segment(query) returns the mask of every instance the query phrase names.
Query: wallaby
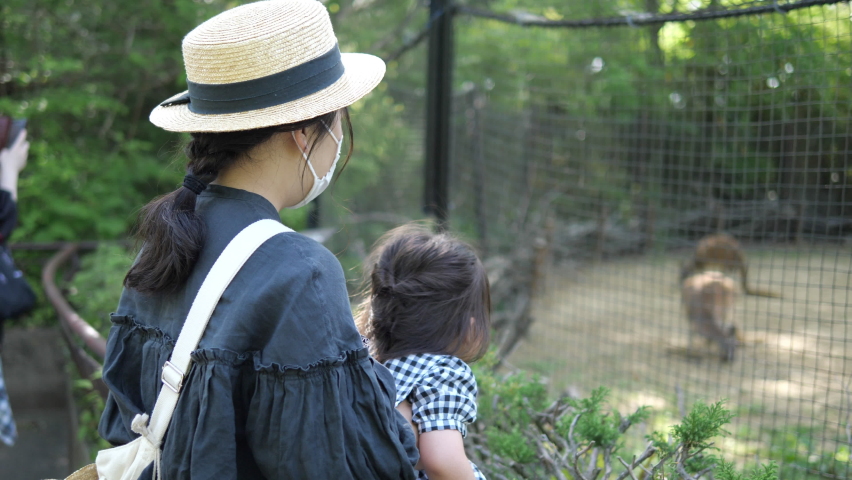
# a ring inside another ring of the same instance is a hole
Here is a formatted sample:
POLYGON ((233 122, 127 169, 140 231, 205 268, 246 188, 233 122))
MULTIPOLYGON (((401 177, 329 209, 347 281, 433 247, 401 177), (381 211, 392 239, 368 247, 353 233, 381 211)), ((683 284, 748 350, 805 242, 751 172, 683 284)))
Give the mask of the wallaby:
POLYGON ((718 271, 706 271, 691 275, 684 279, 682 285, 682 301, 685 307, 690 327, 689 342, 689 351, 692 351, 692 341, 693 333, 697 333, 707 339, 718 343, 721 351, 721 357, 723 361, 733 361, 735 350, 738 344, 737 331, 736 327, 728 322, 732 316, 736 292, 736 284, 731 278, 718 271))
POLYGON ((745 294, 775 298, 781 298, 780 294, 771 291, 753 288, 748 285, 747 275, 748 271, 746 258, 740 243, 730 235, 724 234, 714 234, 703 237, 699 242, 692 258, 681 264, 681 281, 693 274, 699 272, 717 270, 724 272, 739 271, 741 285, 745 294))

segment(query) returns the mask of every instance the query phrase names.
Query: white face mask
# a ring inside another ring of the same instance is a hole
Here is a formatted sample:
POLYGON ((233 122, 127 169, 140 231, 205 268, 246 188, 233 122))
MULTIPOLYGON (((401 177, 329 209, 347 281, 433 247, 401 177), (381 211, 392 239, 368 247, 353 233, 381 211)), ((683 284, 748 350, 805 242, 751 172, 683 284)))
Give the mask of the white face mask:
MULTIPOLYGON (((323 192, 330 184, 338 161, 340 157, 342 144, 342 138, 338 140, 331 129, 323 123, 325 128, 337 144, 337 152, 334 160, 327 174, 320 179, 317 174, 307 154, 303 151, 301 151, 303 157, 306 161, 309 168, 314 178, 313 186, 302 201, 292 206, 285 208, 294 209, 299 208, 309 203, 323 192)), ((292 131, 291 133, 295 140, 295 135, 292 131)))

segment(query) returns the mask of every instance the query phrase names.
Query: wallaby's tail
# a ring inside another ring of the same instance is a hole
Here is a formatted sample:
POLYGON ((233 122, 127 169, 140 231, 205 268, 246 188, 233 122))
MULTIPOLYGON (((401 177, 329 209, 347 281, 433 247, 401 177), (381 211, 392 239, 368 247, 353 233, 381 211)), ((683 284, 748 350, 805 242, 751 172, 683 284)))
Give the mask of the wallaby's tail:
POLYGON ((747 268, 743 266, 740 273, 742 274, 740 276, 742 288, 745 294, 755 296, 767 297, 772 298, 782 298, 781 294, 773 291, 749 287, 747 279, 747 268))

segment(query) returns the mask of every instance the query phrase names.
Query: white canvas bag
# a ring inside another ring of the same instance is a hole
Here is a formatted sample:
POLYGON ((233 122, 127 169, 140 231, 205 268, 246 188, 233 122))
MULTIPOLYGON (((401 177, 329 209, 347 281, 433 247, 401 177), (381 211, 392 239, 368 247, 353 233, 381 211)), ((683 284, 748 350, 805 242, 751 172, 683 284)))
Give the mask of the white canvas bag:
POLYGON ((190 365, 190 353, 196 349, 208 322, 223 292, 239 270, 259 246, 274 235, 293 230, 273 220, 260 220, 246 227, 228 244, 207 275, 193 303, 176 342, 171 358, 164 364, 161 375, 162 386, 151 415, 137 414, 131 425, 132 430, 141 436, 126 445, 99 451, 95 462, 99 480, 137 480, 145 468, 154 461, 153 479, 160 479, 160 461, 161 443, 174 411, 185 375, 190 365))

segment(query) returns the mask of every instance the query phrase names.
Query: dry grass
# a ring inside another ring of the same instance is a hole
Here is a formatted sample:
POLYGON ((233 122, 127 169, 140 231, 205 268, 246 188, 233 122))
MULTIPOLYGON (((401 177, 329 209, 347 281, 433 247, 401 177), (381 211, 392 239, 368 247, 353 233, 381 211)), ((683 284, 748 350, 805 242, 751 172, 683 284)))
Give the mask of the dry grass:
POLYGON ((687 323, 681 307, 677 281, 678 263, 687 253, 650 256, 613 261, 582 268, 561 265, 551 267, 535 305, 536 321, 529 336, 509 359, 514 365, 544 373, 556 392, 571 388, 585 394, 599 385, 610 387, 619 406, 625 410, 645 403, 661 413, 664 424, 697 399, 712 401, 727 397, 731 409, 739 415, 729 429, 735 434, 724 443, 725 449, 743 458, 766 457, 768 446, 785 440, 778 435, 803 435, 791 446, 805 456, 835 451, 841 443, 848 443, 846 429, 850 413, 852 369, 852 295, 849 288, 852 275, 852 248, 816 245, 796 248, 789 246, 747 249, 752 285, 782 293, 782 300, 739 295, 734 316, 744 341, 734 362, 726 364, 719 361, 718 346, 695 342, 693 351, 687 350, 687 323))

